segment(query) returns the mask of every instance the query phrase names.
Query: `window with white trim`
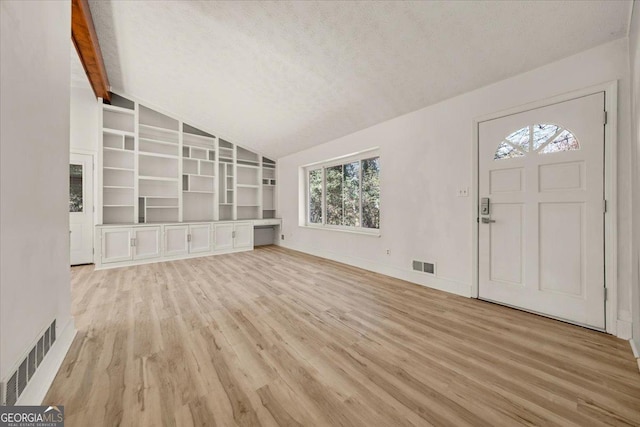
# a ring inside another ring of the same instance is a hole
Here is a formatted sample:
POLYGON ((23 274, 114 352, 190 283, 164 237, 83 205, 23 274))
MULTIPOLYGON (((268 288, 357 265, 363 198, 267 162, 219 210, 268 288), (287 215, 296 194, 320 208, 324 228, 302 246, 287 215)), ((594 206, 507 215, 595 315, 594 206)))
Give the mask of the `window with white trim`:
POLYGON ((335 160, 309 166, 305 168, 306 182, 306 225, 321 226, 329 228, 340 228, 365 231, 375 231, 380 229, 380 159, 378 153, 369 151, 358 156, 350 156, 341 160, 335 160))

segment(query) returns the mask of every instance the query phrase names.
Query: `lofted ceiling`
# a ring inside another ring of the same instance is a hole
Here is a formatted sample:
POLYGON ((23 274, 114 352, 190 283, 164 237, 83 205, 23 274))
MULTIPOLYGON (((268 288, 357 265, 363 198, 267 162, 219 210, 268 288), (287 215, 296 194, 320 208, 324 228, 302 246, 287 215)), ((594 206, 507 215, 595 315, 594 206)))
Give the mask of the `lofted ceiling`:
POLYGON ((392 2, 150 1, 89 1, 112 89, 146 101, 223 138, 276 158, 299 151, 554 61, 605 42, 626 36, 631 8, 631 1, 578 1, 392 2))

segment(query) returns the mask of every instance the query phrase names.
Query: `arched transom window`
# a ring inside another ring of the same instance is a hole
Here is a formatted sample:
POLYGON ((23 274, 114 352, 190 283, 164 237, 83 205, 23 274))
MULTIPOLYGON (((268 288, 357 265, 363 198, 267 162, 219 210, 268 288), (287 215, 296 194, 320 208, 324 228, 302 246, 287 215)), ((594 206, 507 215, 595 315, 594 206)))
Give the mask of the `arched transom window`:
POLYGON ((524 127, 508 135, 499 145, 495 153, 494 160, 498 160, 521 157, 530 153, 547 154, 580 149, 578 141, 572 132, 558 125, 552 124, 536 124, 524 127))

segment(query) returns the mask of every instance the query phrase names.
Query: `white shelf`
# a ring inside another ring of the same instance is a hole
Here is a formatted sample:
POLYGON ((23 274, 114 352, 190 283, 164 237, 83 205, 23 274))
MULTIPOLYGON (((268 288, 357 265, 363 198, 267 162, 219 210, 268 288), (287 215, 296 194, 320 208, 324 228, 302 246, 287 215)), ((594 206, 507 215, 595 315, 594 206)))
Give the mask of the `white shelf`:
POLYGON ((175 199, 178 197, 170 196, 140 196, 149 199, 175 199))
MULTIPOLYGON (((178 180, 178 178, 159 177, 151 176, 139 176, 140 181, 141 180, 145 180, 162 181, 177 182, 178 180)), ((147 196, 150 197, 155 197, 153 196, 147 196)))
MULTIPOLYGON (((191 137, 204 140, 208 142, 215 142, 215 137, 207 137, 205 136, 192 134, 187 132, 183 132, 183 138, 188 139, 186 138, 191 138, 191 137)), ((188 143, 184 143, 187 145, 188 145, 188 143)))
POLYGON ((161 127, 150 125, 140 123, 139 126, 140 128, 145 129, 160 131, 177 135, 180 132, 177 130, 169 129, 161 127))
POLYGON ((116 170, 125 171, 129 171, 133 172, 134 170, 135 169, 128 168, 114 167, 110 167, 104 166, 103 169, 106 170, 116 170))
POLYGON ((103 128, 103 132, 106 133, 114 134, 124 136, 128 136, 135 137, 135 133, 133 132, 122 131, 120 130, 108 128, 103 128))
POLYGON ((255 169, 259 169, 259 166, 247 165, 238 163, 237 166, 238 167, 255 169))
POLYGON ((191 190, 183 190, 184 193, 191 193, 208 194, 215 194, 215 192, 213 191, 209 191, 191 190))
POLYGON ((103 150, 105 150, 119 152, 123 152, 131 154, 135 154, 134 150, 130 150, 118 148, 108 147, 103 147, 103 150))
POLYGON ((173 147, 177 147, 178 145, 178 143, 176 142, 172 142, 159 140, 145 137, 139 137, 140 141, 145 141, 160 144, 168 145, 173 147))
POLYGON ((178 206, 146 206, 146 209, 177 209, 180 207, 178 206))
POLYGON ((134 187, 130 186, 106 186, 106 185, 102 187, 106 189, 134 189, 134 187))
POLYGON ((114 204, 112 205, 104 205, 102 206, 106 208, 113 207, 131 207, 132 209, 133 205, 118 205, 114 204))
POLYGON ((259 188, 259 185, 245 184, 237 184, 237 187, 242 188, 259 188))
POLYGON ((103 109, 109 111, 117 113, 135 115, 135 111, 133 110, 128 109, 111 105, 109 104, 103 104, 103 109))
POLYGON ((162 154, 158 153, 143 151, 139 151, 139 155, 142 156, 158 157, 163 158, 175 159, 179 159, 179 156, 175 155, 162 154))

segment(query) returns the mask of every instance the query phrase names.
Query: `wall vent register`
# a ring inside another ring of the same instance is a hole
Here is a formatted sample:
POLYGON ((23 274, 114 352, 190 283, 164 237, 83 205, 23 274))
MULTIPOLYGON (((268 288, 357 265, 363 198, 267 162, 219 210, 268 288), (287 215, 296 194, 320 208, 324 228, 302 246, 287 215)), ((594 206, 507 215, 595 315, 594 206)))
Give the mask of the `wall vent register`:
POLYGON ((7 406, 15 405, 19 397, 24 391, 28 383, 33 377, 37 369, 56 340, 56 322, 55 319, 42 334, 18 366, 7 379, 0 383, 0 405, 7 406))
POLYGON ((415 271, 426 273, 431 275, 435 275, 435 264, 433 263, 426 262, 414 260, 412 262, 412 269, 415 271))

